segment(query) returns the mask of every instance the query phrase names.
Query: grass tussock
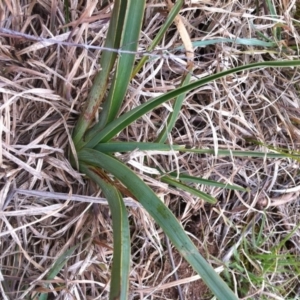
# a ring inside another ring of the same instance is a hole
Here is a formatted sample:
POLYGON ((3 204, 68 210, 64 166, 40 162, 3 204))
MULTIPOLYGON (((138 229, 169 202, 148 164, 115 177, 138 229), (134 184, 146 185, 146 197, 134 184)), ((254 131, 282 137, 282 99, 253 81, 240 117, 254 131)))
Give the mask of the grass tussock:
MULTIPOLYGON (((71 167, 67 157, 73 146, 71 134, 91 87, 94 76, 101 68, 99 61, 111 13, 112 1, 38 1, 8 0, 0 3, 0 144, 0 291, 3 299, 40 299, 49 292, 49 299, 107 299, 112 258, 112 227, 109 209, 98 188, 71 167)), ((277 159, 226 157, 173 152, 168 154, 134 151, 127 155, 119 153, 119 158, 131 165, 173 211, 203 255, 222 275, 240 297, 255 299, 297 299, 300 295, 299 227, 300 199, 299 195, 300 187, 299 162, 288 155, 277 159), (250 192, 233 191, 204 185, 194 186, 218 199, 217 205, 208 205, 199 199, 178 191, 148 176, 146 166, 158 166, 167 172, 180 170, 192 175, 249 188, 250 192)), ((297 68, 274 69, 266 68, 232 75, 202 87, 187 95, 175 127, 168 137, 168 143, 183 144, 190 147, 218 149, 267 151, 276 149, 282 153, 300 150, 300 127, 299 72, 297 68)), ((274 6, 267 1, 215 2, 192 0, 185 3, 180 14, 193 46, 193 72, 191 80, 247 63, 299 58, 299 22, 294 18, 300 8, 291 3, 277 1, 274 6)), ((129 208, 132 252, 132 267, 130 275, 130 294, 133 299, 206 299, 212 295, 172 247, 161 230, 135 200, 127 197, 124 201, 129 208)), ((173 25, 158 48, 151 53, 149 60, 131 82, 126 101, 121 113, 128 111, 151 98, 171 90, 179 85, 183 75, 190 66, 179 32, 173 25)), ((153 142, 164 125, 170 106, 166 104, 146 116, 119 134, 118 141, 153 142)), ((141 54, 148 47, 165 20, 168 5, 163 1, 148 0, 139 47, 141 54)))

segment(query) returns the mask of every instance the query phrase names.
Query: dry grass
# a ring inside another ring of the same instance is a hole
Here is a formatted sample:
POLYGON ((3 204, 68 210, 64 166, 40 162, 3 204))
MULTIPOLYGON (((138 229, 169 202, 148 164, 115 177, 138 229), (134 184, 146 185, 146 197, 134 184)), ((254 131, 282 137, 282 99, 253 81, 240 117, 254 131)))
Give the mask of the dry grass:
MULTIPOLYGON (((103 45, 110 15, 110 1, 70 1, 71 9, 66 11, 62 0, 48 1, 5 0, 0 3, 0 27, 7 29, 6 33, 0 30, 0 112, 1 149, 0 158, 1 191, 0 202, 0 287, 3 299, 37 299, 38 292, 51 292, 48 299, 107 299, 112 255, 112 233, 109 209, 94 184, 85 180, 67 161, 72 130, 96 73, 100 68, 98 61, 101 50, 62 45, 60 41, 78 44, 103 45), (47 281, 47 274, 59 256, 75 244, 79 246, 54 279, 47 281), (24 35, 53 39, 51 44, 30 39, 24 35)), ((141 174, 166 202, 185 227, 203 255, 215 266, 222 268, 221 260, 226 257, 229 263, 235 261, 232 250, 239 242, 240 259, 236 260, 247 272, 232 267, 231 277, 235 280, 234 287, 240 291, 242 278, 248 278, 248 292, 240 296, 262 299, 295 299, 300 296, 299 271, 299 242, 300 188, 299 163, 289 159, 220 158, 216 157, 173 153, 166 156, 136 152, 123 158, 152 166, 157 164, 166 171, 180 169, 191 174, 224 182, 233 182, 251 189, 250 193, 235 192, 204 186, 198 187, 219 199, 218 206, 206 205, 200 200, 174 190, 167 190, 164 185, 141 174), (293 255, 297 267, 269 273, 265 270, 264 261, 249 257, 249 253, 270 253, 287 236, 286 242, 275 253, 293 255), (265 242, 254 250, 246 251, 243 247, 245 239, 251 245, 261 227, 265 242), (263 282, 256 283, 246 275, 253 272, 263 282)), ((244 141, 244 137, 252 137, 268 145, 297 150, 300 144, 299 82, 300 76, 297 69, 264 69, 231 76, 189 94, 169 141, 190 146, 241 150, 266 149, 244 141)), ((149 216, 130 199, 125 199, 130 211, 132 243, 132 264, 130 294, 133 299, 175 299, 179 297, 177 288, 180 283, 182 299, 205 299, 211 295, 175 251, 168 251, 168 242, 149 216), (174 259, 175 269, 169 258, 174 259), (174 279, 175 272, 180 279, 174 279)), ((239 2, 187 0, 181 14, 192 41, 222 38, 258 38, 250 23, 255 24, 259 31, 274 41, 275 22, 266 6, 262 4, 256 10, 256 2, 247 0, 239 2)), ((182 43, 174 26, 160 46, 173 55, 154 56, 132 82, 123 111, 131 109, 149 98, 178 86, 186 64, 182 53, 172 51, 182 43)), ((261 47, 224 43, 195 49, 195 78, 238 65, 252 62, 296 56, 296 51, 289 47, 289 53, 280 47, 272 50, 261 47)), ((166 118, 168 110, 161 107, 120 134, 119 140, 152 141, 166 118)), ((154 37, 165 17, 164 1, 149 0, 139 50, 144 50, 154 37)), ((285 40, 276 42, 298 45, 299 35, 292 18, 294 13, 294 2, 277 1, 276 5, 285 40)))

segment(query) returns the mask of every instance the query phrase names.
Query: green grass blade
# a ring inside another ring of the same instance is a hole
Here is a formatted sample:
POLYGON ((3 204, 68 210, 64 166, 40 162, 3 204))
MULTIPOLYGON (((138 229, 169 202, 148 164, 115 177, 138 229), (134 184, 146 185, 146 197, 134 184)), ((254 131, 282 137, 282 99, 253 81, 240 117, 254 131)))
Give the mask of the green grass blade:
MULTIPOLYGON (((265 0, 265 3, 269 11, 271 17, 273 17, 275 19, 279 19, 276 10, 276 8, 273 1, 269 0, 265 0)), ((273 30, 275 38, 279 41, 281 40, 281 28, 276 26, 276 22, 277 23, 275 20, 273 30)))
MULTIPOLYGON (((171 145, 159 143, 154 143, 128 142, 111 142, 107 143, 100 143, 93 148, 105 153, 124 152, 132 151, 137 149, 141 151, 176 151, 192 153, 203 154, 216 154, 214 149, 194 149, 186 148, 185 145, 171 145)), ((277 148, 269 148, 269 150, 279 152, 279 153, 251 151, 225 150, 218 148, 218 156, 225 156, 248 157, 275 158, 289 158, 297 160, 300 160, 300 154, 297 152, 284 152, 277 148)))
MULTIPOLYGON (((277 47, 277 46, 276 42, 268 41, 268 42, 257 39, 249 38, 238 38, 234 39, 226 38, 221 38, 217 39, 213 39, 201 41, 196 41, 192 42, 193 47, 204 47, 210 45, 218 44, 223 43, 230 43, 240 45, 254 46, 267 47, 277 47)), ((184 46, 179 46, 174 49, 179 50, 185 49, 184 48, 184 46)))
POLYGON ((209 186, 217 187, 226 189, 235 190, 241 191, 248 192, 249 190, 236 185, 226 184, 220 183, 216 181, 210 180, 205 179, 180 173, 180 174, 175 173, 177 172, 173 172, 168 174, 170 177, 177 178, 181 181, 184 182, 201 184, 209 186))
MULTIPOLYGON (((161 143, 165 142, 167 139, 168 135, 171 131, 174 126, 182 107, 184 101, 186 96, 186 92, 177 97, 173 106, 173 111, 170 113, 165 126, 161 132, 160 133, 156 140, 156 142, 161 143)), ((185 75, 184 81, 183 79, 181 86, 186 86, 190 81, 192 73, 190 72, 185 75)))
POLYGON ((80 171, 84 173, 95 182, 99 185, 108 201, 112 215, 113 227, 113 259, 110 290, 110 300, 120 299, 121 300, 127 300, 129 283, 130 261, 130 254, 131 250, 130 245, 130 235, 128 217, 121 193, 111 184, 104 181, 101 177, 101 172, 95 168, 80 163, 80 171))
POLYGON ((92 149, 84 149, 78 153, 79 161, 102 168, 119 179, 127 188, 140 202, 164 231, 183 257, 185 258, 198 273, 218 299, 225 300, 237 299, 234 293, 230 290, 226 284, 206 261, 200 254, 198 250, 187 235, 182 227, 172 213, 156 195, 136 174, 123 164, 116 159, 105 154, 92 149))
POLYGON ((217 199, 207 194, 196 189, 186 185, 168 176, 163 176, 162 178, 161 176, 161 181, 187 192, 195 196, 200 198, 205 201, 212 204, 216 204, 217 203, 217 199))
MULTIPOLYGON (((126 152, 137 150, 142 151, 165 151, 167 152, 172 151, 189 152, 190 149, 186 149, 184 145, 171 145, 159 143, 127 142, 110 142, 108 143, 101 143, 97 145, 94 149, 101 152, 105 153, 126 152)), ((236 185, 226 184, 220 183, 216 181, 201 178, 187 175, 187 174, 178 174, 175 172, 167 174, 171 177, 176 178, 183 182, 195 183, 200 184, 233 190, 237 190, 247 192, 249 190, 236 185)))
MULTIPOLYGON (((260 32, 259 28, 258 30, 257 28, 254 24, 252 20, 251 19, 249 23, 251 27, 257 36, 263 39, 269 43, 274 43, 273 40, 260 32)), ((283 49, 285 48, 284 46, 283 49)), ((266 47, 265 45, 264 47, 266 47)))
POLYGON ((246 138, 247 141, 252 143, 258 145, 268 148, 270 150, 274 151, 283 155, 287 158, 290 158, 298 161, 299 163, 300 161, 300 151, 287 149, 286 148, 274 147, 275 146, 265 144, 257 140, 255 140, 251 138, 246 138))
MULTIPOLYGON (((75 245, 77 246, 74 246, 59 256, 54 264, 49 271, 49 272, 46 277, 46 280, 53 280, 65 265, 69 258, 73 253, 79 245, 75 245)), ((48 296, 48 293, 43 293, 39 296, 39 300, 47 300, 48 296)), ((47 285, 46 285, 47 287, 49 286, 47 285)))
MULTIPOLYGON (((69 0, 64 0, 63 2, 64 10, 63 8, 64 14, 64 20, 65 24, 71 23, 70 22, 70 14, 71 16, 70 5, 69 0)), ((68 30, 68 28, 65 28, 64 31, 67 32, 68 30)))
POLYGON ((300 226, 300 224, 296 224, 298 225, 294 227, 292 231, 285 236, 284 239, 282 239, 275 247, 274 245, 274 250, 275 248, 276 252, 280 252, 281 248, 285 246, 287 241, 292 238, 292 237, 295 233, 296 232, 299 230, 300 226))
POLYGON ((71 256, 78 246, 79 245, 76 245, 71 248, 58 257, 58 259, 50 270, 47 276, 47 280, 52 280, 61 270, 66 263, 70 256, 71 256))
MULTIPOLYGON (((93 130, 98 130, 102 128, 116 117, 128 89, 129 80, 130 81, 136 55, 128 53, 122 53, 118 59, 115 74, 109 92, 108 97, 103 105, 103 108, 100 114, 98 123, 93 130)), ((145 0, 127 0, 126 12, 122 33, 120 45, 121 49, 127 51, 136 52, 144 14, 145 0)))
POLYGON ((92 134, 88 135, 87 141, 85 144, 88 148, 92 148, 100 142, 106 142, 110 140, 122 130, 139 118, 153 109, 167 101, 168 101, 182 94, 204 85, 208 83, 226 76, 235 73, 255 68, 274 67, 294 67, 300 65, 300 60, 295 60, 291 61, 280 61, 262 62, 241 66, 231 69, 215 74, 206 77, 167 93, 151 100, 122 115, 122 116, 108 124, 103 130, 93 130, 92 134))
MULTIPOLYGON (((87 102, 86 106, 77 123, 73 133, 73 140, 76 148, 81 148, 82 139, 87 129, 90 125, 93 120, 96 113, 101 103, 106 92, 109 75, 111 70, 113 66, 117 55, 115 52, 107 51, 103 51, 100 60, 101 70, 96 76, 92 87, 88 96, 87 102)), ((127 0, 114 0, 114 6, 106 39, 104 47, 109 48, 118 49, 120 41, 125 14, 125 10, 127 2, 127 0)))
POLYGON ((171 145, 159 143, 143 142, 110 142, 106 143, 100 143, 93 148, 101 152, 108 153, 121 152, 125 152, 137 150, 144 151, 180 151, 185 149, 185 146, 171 145))
MULTIPOLYGON (((217 156, 225 156, 246 157, 251 157, 272 158, 291 158, 296 160, 300 160, 300 155, 293 154, 291 157, 288 153, 281 154, 283 153, 270 153, 251 151, 246 151, 228 150, 218 149, 218 153, 217 156)), ((215 155, 215 150, 213 149, 187 149, 186 152, 189 152, 201 154, 211 154, 215 155)))
MULTIPOLYGON (((172 8, 167 18, 157 34, 156 35, 151 44, 147 49, 147 53, 153 51, 158 44, 162 39, 167 30, 173 22, 175 18, 179 12, 182 6, 184 1, 182 0, 178 0, 172 8)), ((134 69, 131 77, 133 78, 140 70, 147 60, 148 60, 149 56, 144 56, 138 63, 136 67, 134 69)))

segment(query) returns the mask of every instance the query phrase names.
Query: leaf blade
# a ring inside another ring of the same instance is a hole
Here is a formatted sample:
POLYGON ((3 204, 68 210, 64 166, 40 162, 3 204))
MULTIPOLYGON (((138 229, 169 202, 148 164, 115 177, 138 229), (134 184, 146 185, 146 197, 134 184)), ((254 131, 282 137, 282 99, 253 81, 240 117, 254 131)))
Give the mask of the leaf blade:
POLYGON ((205 77, 196 81, 160 96, 149 101, 124 114, 117 119, 108 124, 106 127, 98 131, 94 129, 92 133, 84 144, 88 148, 92 148, 96 145, 101 142, 106 142, 110 140, 122 130, 139 118, 153 109, 167 101, 180 95, 187 92, 213 81, 234 73, 260 67, 291 67, 300 66, 300 60, 295 60, 291 61, 283 61, 261 62, 238 67, 205 77))
POLYGON ((192 187, 186 185, 168 176, 163 176, 162 178, 161 176, 161 181, 169 184, 170 185, 174 186, 193 195, 202 199, 207 202, 212 204, 216 204, 217 202, 217 200, 213 197, 192 187))
MULTIPOLYGON (((99 116, 99 121, 95 126, 94 130, 99 130, 114 119, 118 113, 128 89, 128 85, 130 81, 135 59, 135 54, 131 53, 124 53, 118 57, 116 69, 107 99, 103 105, 103 108, 99 116)), ((143 19, 145 4, 145 0, 127 0, 127 5, 124 13, 125 15, 120 43, 120 47, 125 51, 136 52, 143 19)))
POLYGON ((121 300, 127 300, 128 296, 130 265, 130 238, 129 225, 127 213, 121 194, 112 184, 106 182, 100 177, 101 172, 95 168, 80 163, 80 170, 91 178, 95 182, 99 185, 108 201, 112 215, 113 227, 113 259, 110 290, 110 300, 118 299, 121 300))
MULTIPOLYGON (((141 151, 176 151, 193 153, 202 154, 210 154, 215 155, 215 149, 194 149, 188 148, 184 145, 171 145, 159 143, 144 142, 110 142, 106 143, 99 143, 93 148, 101 152, 107 153, 118 152, 123 152, 132 151, 137 149, 141 151)), ((225 156, 248 157, 275 158, 291 158, 296 160, 300 160, 300 154, 295 153, 291 153, 281 152, 280 153, 251 151, 227 150, 218 148, 218 156, 225 156)), ((276 148, 275 149, 269 148, 269 150, 277 152, 280 150, 276 148)))
POLYGON ((212 291, 220 300, 238 299, 235 295, 213 269, 200 254, 195 246, 185 232, 175 217, 172 213, 146 184, 132 171, 118 160, 107 155, 92 149, 84 149, 78 153, 79 160, 84 162, 104 169, 112 174, 120 180, 139 201, 161 227, 181 254, 193 267, 202 277, 202 278, 212 291))
MULTIPOLYGON (((156 47, 163 37, 167 30, 173 22, 175 18, 179 12, 184 2, 183 0, 177 0, 175 4, 172 8, 167 18, 153 40, 151 44, 147 49, 147 53, 153 51, 155 47, 156 47)), ((134 69, 131 76, 133 78, 140 70, 147 60, 148 60, 149 56, 143 56, 143 58, 139 61, 137 65, 134 69)))
POLYGON ((236 185, 226 184, 225 184, 215 181, 201 178, 201 177, 192 176, 182 173, 178 174, 174 172, 167 174, 172 177, 177 178, 181 181, 186 182, 201 184, 205 185, 210 186, 216 187, 229 189, 234 190, 243 191, 247 192, 249 190, 236 185))
MULTIPOLYGON (((81 148, 82 144, 82 139, 87 129, 90 125, 94 118, 95 114, 99 107, 102 101, 105 94, 109 75, 114 63, 117 56, 117 53, 107 50, 103 50, 100 61, 101 69, 95 78, 93 85, 89 93, 85 109, 84 110, 76 124, 73 134, 73 141, 77 149, 81 148)), ((121 31, 123 25, 125 14, 124 15, 127 0, 117 0, 114 2, 114 6, 104 46, 105 48, 109 48, 118 49, 119 47, 121 31)))
MULTIPOLYGON (((173 110, 169 115, 167 120, 166 125, 160 133, 156 140, 155 141, 159 143, 162 143, 166 141, 169 134, 175 125, 176 122, 186 96, 186 93, 183 93, 176 98, 173 106, 173 110)), ((184 78, 182 82, 181 86, 186 86, 190 81, 191 77, 191 73, 187 73, 184 78)))
MULTIPOLYGON (((69 258, 73 253, 79 245, 76 245, 67 250, 59 256, 53 265, 50 269, 46 277, 47 280, 53 280, 65 265, 69 258)), ((41 300, 47 300, 48 298, 48 293, 41 293, 38 299, 41 300)), ((45 285, 48 289, 49 285, 50 284, 46 284, 45 285)))
POLYGON ((133 151, 137 149, 141 151, 180 151, 185 149, 185 146, 175 145, 169 145, 160 143, 142 142, 110 142, 108 143, 100 143, 95 146, 94 149, 104 153, 115 152, 122 152, 133 151))

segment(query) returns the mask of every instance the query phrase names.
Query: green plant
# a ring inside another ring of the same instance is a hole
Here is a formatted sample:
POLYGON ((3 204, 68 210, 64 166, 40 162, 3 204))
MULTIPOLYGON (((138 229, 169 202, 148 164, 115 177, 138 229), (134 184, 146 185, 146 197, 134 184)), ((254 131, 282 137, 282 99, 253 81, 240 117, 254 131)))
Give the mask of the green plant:
MULTIPOLYGON (((66 263, 69 257, 71 256, 78 246, 78 245, 72 247, 60 255, 55 262, 49 271, 49 272, 46 277, 46 280, 53 280, 55 277, 61 270, 66 263)), ((38 298, 38 300, 47 300, 48 298, 48 294, 47 292, 45 293, 41 293, 38 298)), ((47 284, 45 284, 44 289, 45 290, 49 289, 49 285, 47 284)))
MULTIPOLYGON (((114 238, 114 247, 110 299, 127 299, 130 255, 130 248, 129 227, 126 210, 122 198, 121 193, 129 194, 139 201, 164 231, 179 252, 199 274, 218 299, 237 299, 235 295, 200 254, 175 217, 150 188, 128 167, 113 156, 113 152, 122 152, 131 151, 137 148, 141 150, 156 150, 165 151, 176 150, 184 152, 209 153, 217 153, 210 149, 188 149, 184 146, 169 145, 165 144, 166 137, 173 127, 184 98, 185 93, 227 75, 253 68, 276 67, 292 67, 300 65, 300 61, 289 61, 265 62, 242 66, 212 75, 189 84, 189 74, 182 82, 181 87, 151 100, 140 106, 118 117, 117 116, 126 94, 128 85, 133 75, 146 60, 142 60, 134 71, 137 44, 142 24, 145 5, 145 1, 139 0, 115 0, 105 45, 106 49, 122 49, 122 54, 118 55, 116 51, 104 50, 100 61, 101 70, 96 77, 88 98, 86 106, 73 132, 74 147, 71 152, 71 161, 73 165, 99 185, 108 200, 112 215, 114 238), (154 143, 134 143, 112 141, 118 133, 156 107, 174 98, 174 109, 167 121, 166 128, 154 143), (103 101, 106 93, 110 74, 114 67, 113 76, 107 98, 103 101), (102 110, 97 123, 90 127, 101 104, 102 110)), ((215 199, 188 186, 184 182, 192 182, 199 179, 182 174, 177 178, 176 174, 162 174, 157 170, 157 175, 166 183, 194 194, 209 202, 214 203, 215 199)), ((170 14, 167 24, 159 33, 155 43, 159 42, 165 31, 174 19, 183 1, 177 1, 170 14)), ((264 153, 244 152, 219 150, 217 155, 264 156, 269 155, 264 153)), ((242 187, 223 185, 222 188, 242 189, 242 187)), ((211 181, 202 181, 202 183, 220 185, 211 181)), ((268 156, 278 157, 285 154, 271 154, 268 156)), ((155 45, 151 45, 150 52, 155 45)))
POLYGON ((294 286, 298 284, 300 262, 297 254, 290 253, 285 244, 299 228, 298 224, 287 236, 278 243, 278 236, 276 239, 276 231, 265 235, 266 229, 266 217, 264 214, 261 221, 255 224, 250 235, 245 232, 241 245, 234 249, 233 256, 228 265, 231 272, 224 271, 226 279, 230 286, 234 286, 233 278, 232 274, 239 279, 237 283, 239 293, 242 298, 250 294, 251 287, 264 286, 271 292, 275 294, 285 295, 295 290, 294 286))

